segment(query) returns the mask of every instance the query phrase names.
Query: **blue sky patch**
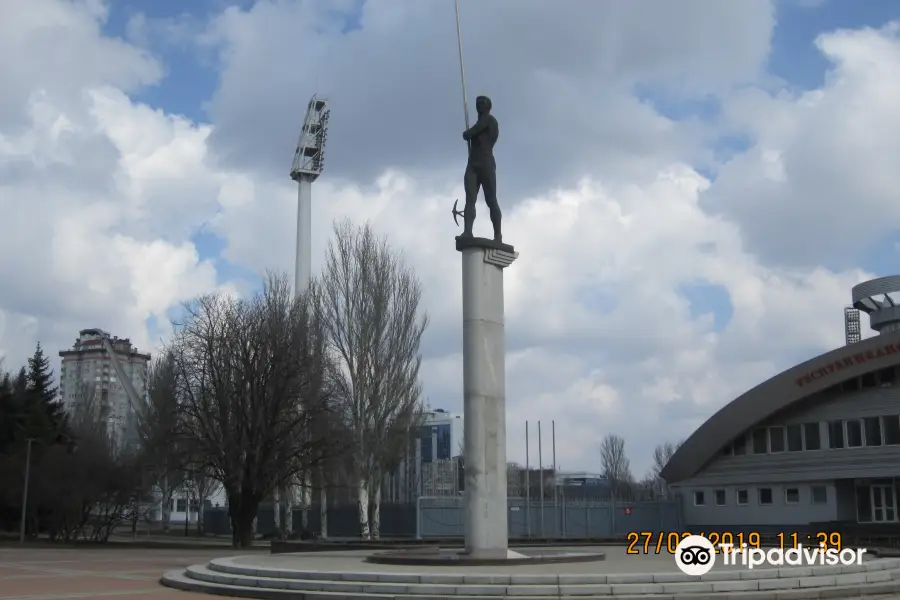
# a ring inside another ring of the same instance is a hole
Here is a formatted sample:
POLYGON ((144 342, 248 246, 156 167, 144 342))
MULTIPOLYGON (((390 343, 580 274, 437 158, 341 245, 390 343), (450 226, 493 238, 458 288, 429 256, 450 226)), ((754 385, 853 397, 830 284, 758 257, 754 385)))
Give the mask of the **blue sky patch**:
POLYGON ((726 328, 733 316, 733 306, 730 300, 730 296, 726 288, 718 284, 704 283, 694 283, 690 284, 683 284, 678 287, 678 293, 690 303, 690 313, 693 320, 708 314, 712 314, 714 318, 714 328, 715 332, 721 332, 726 328))
POLYGON ((822 86, 828 65, 827 60, 814 45, 815 40, 821 33, 841 29, 854 29, 870 26, 874 23, 886 23, 900 18, 900 4, 895 0, 823 0, 811 8, 807 2, 796 0, 779 3, 777 21, 772 41, 772 51, 768 67, 769 73, 789 82, 792 86, 809 90, 822 86))

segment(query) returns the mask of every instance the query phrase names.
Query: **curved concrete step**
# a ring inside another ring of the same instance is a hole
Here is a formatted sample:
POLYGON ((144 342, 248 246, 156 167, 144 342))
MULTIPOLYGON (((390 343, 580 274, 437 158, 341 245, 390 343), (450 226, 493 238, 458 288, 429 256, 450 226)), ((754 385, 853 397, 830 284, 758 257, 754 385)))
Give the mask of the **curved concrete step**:
POLYGON ((717 575, 733 578, 693 578, 677 580, 683 574, 535 575, 530 576, 396 573, 364 573, 314 572, 252 567, 220 559, 207 564, 188 567, 185 571, 166 572, 161 581, 164 585, 178 589, 247 598, 302 598, 308 600, 353 600, 451 598, 458 600, 548 600, 552 598, 569 597, 581 600, 650 600, 720 598, 757 600, 866 597, 900 592, 900 560, 871 561, 858 567, 821 567, 817 573, 810 568, 769 569, 770 577, 738 577, 750 573, 757 575, 764 571, 721 572, 717 575), (820 573, 825 569, 850 569, 856 572, 820 573), (566 581, 578 577, 580 582, 566 581))
POLYGON ((590 574, 472 574, 457 572, 441 573, 439 567, 427 572, 404 573, 380 571, 314 571, 253 564, 257 558, 238 556, 213 559, 206 565, 210 570, 231 574, 284 579, 312 579, 316 580, 451 585, 513 585, 517 584, 538 585, 672 583, 706 581, 735 581, 786 578, 799 578, 842 575, 900 569, 900 558, 887 558, 866 561, 859 565, 839 566, 814 566, 743 570, 715 570, 701 577, 688 575, 678 572, 658 573, 590 574))
MULTIPOLYGON (((537 584, 517 581, 510 583, 481 583, 391 582, 371 580, 352 573, 336 574, 342 579, 298 578, 227 573, 199 565, 190 567, 184 572, 189 578, 209 583, 248 587, 351 594, 364 594, 429 597, 489 596, 493 598, 525 595, 533 597, 590 596, 618 597, 648 595, 683 595, 723 592, 745 592, 824 588, 870 584, 900 580, 900 571, 880 570, 830 575, 703 581, 612 583, 568 583, 560 582, 537 584)), ((392 574, 407 578, 431 578, 427 575, 392 574)))
MULTIPOLYGON (((202 593, 222 596, 263 600, 348 600, 348 596, 344 594, 313 593, 288 590, 254 587, 248 587, 223 584, 216 584, 195 580, 188 577, 184 571, 171 571, 164 574, 160 581, 163 586, 184 591, 202 593)), ((358 596, 352 600, 359 600, 358 596)))
MULTIPOLYGON (((768 591, 677 594, 650 594, 638 596, 592 595, 568 596, 580 600, 675 600, 685 598, 693 600, 707 599, 748 600, 807 600, 811 598, 829 598, 842 599, 869 598, 897 594, 900 589, 900 581, 893 581, 854 586, 836 586, 828 588, 809 588, 768 591)), ((317 592, 211 583, 192 579, 179 570, 165 574, 162 580, 163 584, 176 589, 224 596, 248 598, 263 600, 422 600, 423 596, 367 593, 317 592)), ((484 596, 454 595, 452 600, 545 600, 566 596, 532 596, 516 594, 509 596, 484 596)), ((427 596, 423 598, 434 598, 437 596, 427 596)))

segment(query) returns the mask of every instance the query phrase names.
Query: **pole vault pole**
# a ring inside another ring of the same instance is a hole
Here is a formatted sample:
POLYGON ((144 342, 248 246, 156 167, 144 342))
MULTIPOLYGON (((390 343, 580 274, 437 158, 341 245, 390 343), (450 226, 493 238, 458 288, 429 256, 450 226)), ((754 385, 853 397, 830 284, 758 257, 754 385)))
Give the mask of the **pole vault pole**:
POLYGON ((463 95, 463 105, 466 131, 469 129, 469 116, 467 96, 467 90, 464 66, 463 49, 462 45, 461 32, 460 17, 459 0, 455 0, 456 22, 460 71, 462 95, 463 95))

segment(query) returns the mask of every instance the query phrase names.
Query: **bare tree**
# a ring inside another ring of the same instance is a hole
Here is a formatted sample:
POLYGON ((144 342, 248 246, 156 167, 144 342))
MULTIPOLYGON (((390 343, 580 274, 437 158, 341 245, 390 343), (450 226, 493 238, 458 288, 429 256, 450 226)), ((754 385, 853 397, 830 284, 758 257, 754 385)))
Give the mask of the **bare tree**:
POLYGON ((378 540, 380 536, 380 516, 381 496, 385 475, 396 472, 407 453, 416 431, 425 422, 420 401, 398 407, 393 416, 393 422, 386 426, 382 434, 383 444, 381 454, 375 457, 374 470, 375 475, 370 481, 370 489, 374 490, 374 495, 371 512, 372 518, 371 536, 378 540))
POLYGON ((135 453, 121 452, 110 430, 108 420, 110 412, 101 390, 93 384, 81 384, 76 394, 76 402, 68 420, 69 442, 48 447, 36 466, 31 496, 40 513, 44 526, 54 540, 71 541, 80 537, 105 542, 114 529, 133 517, 134 500, 139 493, 140 477, 135 453))
POLYGON ((656 446, 653 453, 653 464, 650 479, 652 483, 652 488, 655 494, 668 497, 670 493, 668 485, 661 476, 661 472, 680 446, 682 442, 676 444, 668 441, 656 446))
MULTIPOLYGON (((340 450, 320 460, 316 485, 319 492, 320 534, 323 539, 328 538, 328 491, 348 490, 347 482, 349 474, 353 471, 352 464, 353 449, 350 443, 353 439, 351 431, 347 428, 345 416, 342 412, 343 403, 339 402, 337 411, 324 424, 328 431, 328 435, 333 439, 341 441, 340 450)), ((336 370, 332 369, 332 378, 336 370)))
POLYGON ((301 471, 327 453, 321 449, 335 442, 324 437, 317 424, 333 408, 325 378, 327 362, 323 332, 307 297, 294 298, 286 276, 267 275, 262 291, 247 300, 220 294, 207 295, 188 305, 184 322, 177 329, 170 347, 176 366, 181 410, 181 432, 191 443, 191 455, 211 468, 225 489, 233 531, 233 545, 243 547, 251 545, 259 503, 276 489, 294 480, 301 471))
POLYGON ((366 539, 379 535, 379 517, 380 491, 386 467, 405 451, 398 439, 407 438, 418 417, 421 391, 418 375, 421 360, 419 345, 428 321, 427 314, 420 315, 421 283, 384 239, 378 239, 369 224, 359 227, 345 221, 334 228, 335 238, 330 244, 317 293, 319 310, 336 363, 333 375, 346 427, 350 435, 351 470, 356 484, 361 538, 366 539), (369 522, 369 501, 374 492, 373 527, 369 522))
POLYGON ((215 477, 212 467, 197 458, 190 462, 183 476, 184 482, 182 486, 189 506, 194 505, 197 511, 196 532, 199 536, 204 534, 205 502, 220 488, 221 484, 215 477))
POLYGON ((138 422, 138 427, 145 467, 154 481, 161 510, 161 523, 163 531, 168 531, 170 526, 172 497, 175 490, 183 485, 184 479, 184 468, 187 451, 185 440, 178 437, 181 410, 178 400, 177 366, 174 355, 170 352, 163 352, 149 365, 147 381, 148 403, 138 422))
POLYGON ((634 480, 630 468, 630 462, 625 453, 625 439, 615 434, 607 434, 602 441, 600 450, 601 458, 601 470, 611 488, 611 492, 615 497, 619 497, 628 491, 634 480))

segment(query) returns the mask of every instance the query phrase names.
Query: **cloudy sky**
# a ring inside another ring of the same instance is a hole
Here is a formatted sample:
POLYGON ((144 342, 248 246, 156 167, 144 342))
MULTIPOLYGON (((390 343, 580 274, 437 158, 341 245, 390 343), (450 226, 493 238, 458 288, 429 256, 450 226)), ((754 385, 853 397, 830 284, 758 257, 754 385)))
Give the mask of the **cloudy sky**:
MULTIPOLYGON (((599 440, 609 432, 623 435, 637 476, 645 474, 654 444, 687 436, 703 419, 746 389, 798 361, 843 344, 842 309, 855 282, 897 272, 900 214, 900 12, 893 0, 605 0, 460 0, 470 95, 490 94, 502 131, 496 150, 505 238, 521 255, 506 273, 509 459, 524 462, 524 422, 542 420, 547 450, 551 419, 556 421, 557 459, 563 469, 597 470, 599 440)), ((8 368, 20 364, 39 339, 53 352, 71 345, 80 328, 101 327, 153 351, 165 338, 181 302, 212 289, 254 290, 266 268, 292 272, 297 191, 288 174, 305 107, 313 92, 330 98, 332 111, 326 171, 314 189, 314 269, 318 269, 334 218, 369 220, 416 269, 426 289, 424 304, 433 320, 424 343, 423 381, 431 407, 461 410, 460 266, 450 208, 460 196, 465 149, 452 0, 191 0, 0 0, 0 352, 8 368)), ((475 234, 490 235, 490 221, 482 208, 475 234)))

